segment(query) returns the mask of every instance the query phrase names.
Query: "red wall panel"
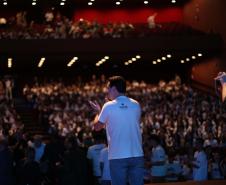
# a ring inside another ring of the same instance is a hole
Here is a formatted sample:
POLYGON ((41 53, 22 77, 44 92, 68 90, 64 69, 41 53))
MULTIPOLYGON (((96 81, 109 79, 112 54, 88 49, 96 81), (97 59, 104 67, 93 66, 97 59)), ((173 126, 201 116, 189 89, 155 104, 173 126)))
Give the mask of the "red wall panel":
POLYGON ((103 23, 114 22, 120 22, 120 21, 132 23, 146 23, 149 16, 155 14, 153 13, 157 13, 156 19, 154 20, 158 23, 163 22, 173 22, 171 21, 178 22, 182 22, 183 19, 182 14, 182 8, 174 8, 170 8, 158 9, 144 8, 127 10, 129 9, 123 9, 105 10, 91 9, 79 10, 75 11, 74 15, 74 19, 77 20, 81 18, 91 21, 96 20, 99 22, 103 23))

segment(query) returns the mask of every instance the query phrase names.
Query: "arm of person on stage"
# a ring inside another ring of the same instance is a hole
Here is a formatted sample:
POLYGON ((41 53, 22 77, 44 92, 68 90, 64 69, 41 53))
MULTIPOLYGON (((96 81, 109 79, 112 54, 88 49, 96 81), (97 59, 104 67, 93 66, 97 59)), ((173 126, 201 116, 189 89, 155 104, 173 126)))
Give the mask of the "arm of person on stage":
POLYGON ((101 108, 99 104, 95 101, 96 102, 90 101, 89 102, 89 103, 93 110, 97 113, 94 120, 94 124, 93 127, 95 131, 99 131, 104 128, 105 124, 105 123, 100 122, 98 118, 99 118, 99 115, 101 111, 101 108))

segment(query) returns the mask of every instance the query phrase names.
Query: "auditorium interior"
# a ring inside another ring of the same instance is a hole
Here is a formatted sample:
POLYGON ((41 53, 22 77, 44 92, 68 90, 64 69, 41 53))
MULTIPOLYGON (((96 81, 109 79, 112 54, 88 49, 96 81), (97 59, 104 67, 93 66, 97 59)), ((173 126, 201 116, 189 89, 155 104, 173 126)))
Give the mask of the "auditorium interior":
POLYGON ((105 103, 107 79, 112 76, 122 76, 126 79, 127 95, 137 100, 141 107, 141 123, 142 143, 144 154, 144 181, 146 185, 153 184, 221 185, 226 184, 226 26, 225 0, 0 0, 0 185, 103 185, 101 179, 103 169, 93 164, 87 154, 90 148, 98 142, 105 142, 106 134, 103 130, 99 133, 93 131, 92 126, 95 116, 88 102, 96 100, 101 106, 105 103), (149 143, 152 135, 157 136, 164 151, 165 159, 161 169, 165 170, 164 176, 160 173, 161 178, 153 179, 151 165, 153 146, 149 143), (201 181, 194 179, 195 171, 191 164, 196 152, 195 141, 200 137, 203 142, 203 148, 206 158, 206 165, 207 177, 201 181), (68 142, 75 147, 77 152, 73 159, 68 156, 68 142), (100 171, 101 175, 95 175, 95 170, 100 171))

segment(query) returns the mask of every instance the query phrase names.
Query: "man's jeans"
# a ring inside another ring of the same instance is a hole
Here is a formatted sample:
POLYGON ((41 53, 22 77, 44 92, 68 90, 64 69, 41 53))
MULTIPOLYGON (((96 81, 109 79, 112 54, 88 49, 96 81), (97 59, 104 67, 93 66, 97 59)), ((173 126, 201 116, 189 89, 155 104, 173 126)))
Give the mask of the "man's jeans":
POLYGON ((109 160, 110 164, 110 172, 112 181, 112 185, 126 185, 128 181, 130 185, 143 185, 144 167, 144 161, 143 157, 130 157, 132 158, 117 159, 109 160))

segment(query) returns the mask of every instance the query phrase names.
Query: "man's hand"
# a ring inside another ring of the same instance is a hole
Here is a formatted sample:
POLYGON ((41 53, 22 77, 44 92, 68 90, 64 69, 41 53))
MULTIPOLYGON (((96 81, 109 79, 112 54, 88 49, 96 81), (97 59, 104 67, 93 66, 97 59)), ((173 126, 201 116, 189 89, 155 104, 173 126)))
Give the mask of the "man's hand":
POLYGON ((98 113, 100 113, 101 109, 100 105, 97 103, 97 101, 92 102, 94 101, 89 101, 89 103, 93 110, 97 112, 98 113))

